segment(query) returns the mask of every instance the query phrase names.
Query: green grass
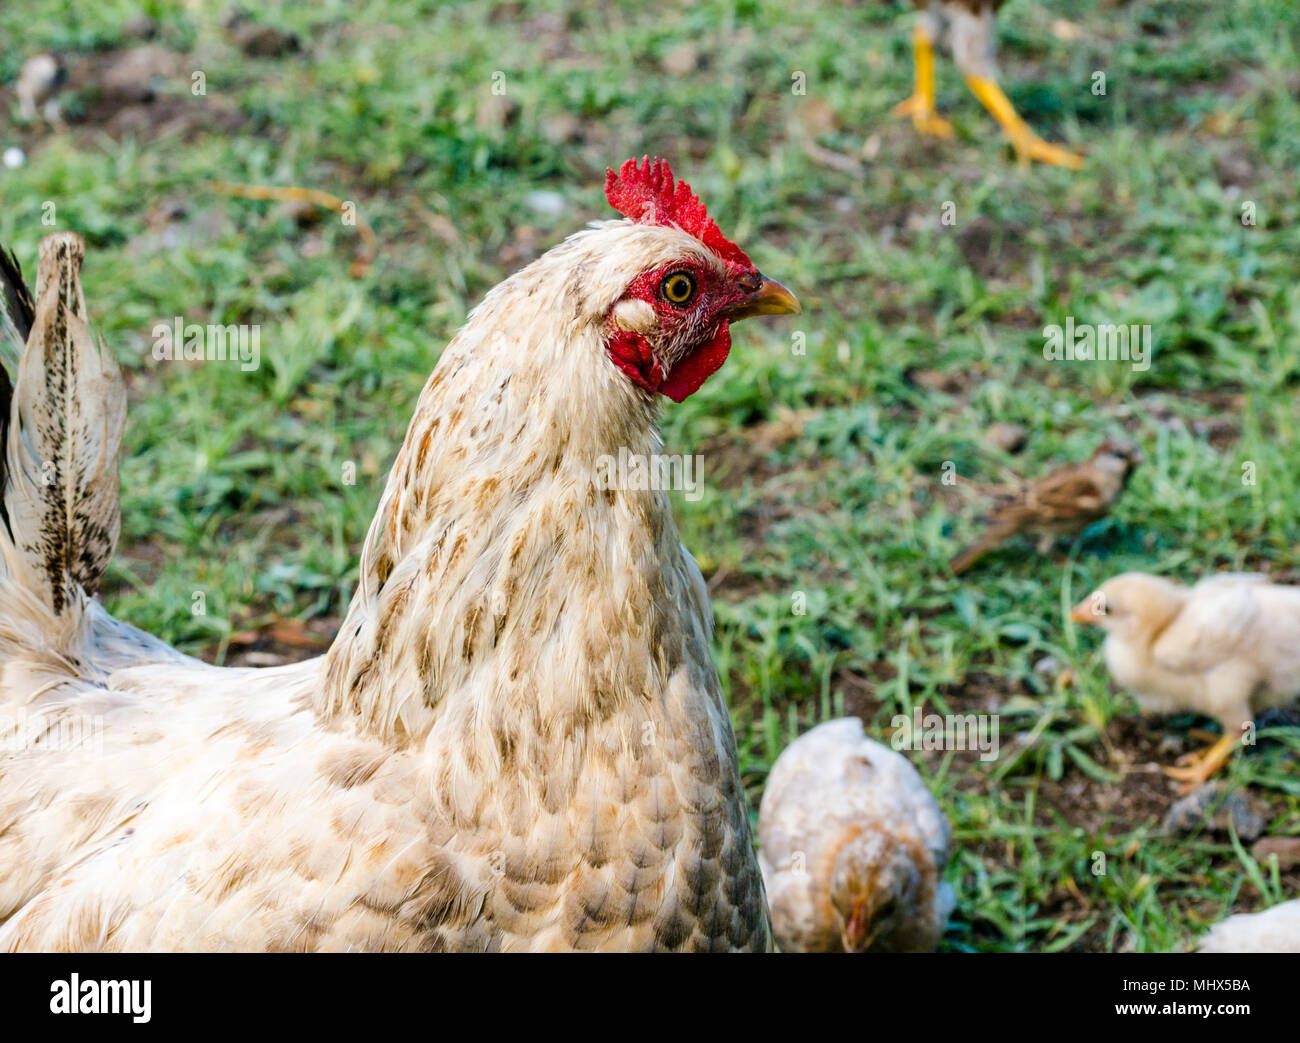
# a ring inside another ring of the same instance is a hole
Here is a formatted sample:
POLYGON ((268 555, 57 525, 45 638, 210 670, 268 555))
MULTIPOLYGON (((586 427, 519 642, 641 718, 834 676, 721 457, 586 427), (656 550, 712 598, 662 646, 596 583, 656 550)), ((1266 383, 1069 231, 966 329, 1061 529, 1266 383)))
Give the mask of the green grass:
MULTIPOLYGON (((1087 151, 1084 171, 1020 170, 947 58, 939 62, 939 100, 959 139, 926 143, 887 115, 911 87, 910 39, 902 6, 711 0, 693 4, 326 2, 268 5, 258 17, 299 34, 306 51, 278 59, 244 60, 202 6, 164 0, 142 5, 161 25, 155 46, 182 56, 154 86, 180 128, 165 134, 97 116, 95 79, 78 79, 76 62, 111 61, 137 4, 34 1, 0 11, 0 85, 38 48, 64 48, 74 66, 67 134, 46 135, 0 110, 0 145, 22 144, 28 164, 0 174, 0 238, 32 266, 45 202, 91 245, 85 284, 92 314, 126 371, 132 398, 123 465, 123 536, 106 595, 112 611, 188 649, 228 662, 230 635, 295 616, 327 633, 351 591, 357 550, 417 393, 445 342, 490 285, 588 220, 610 216, 599 191, 605 165, 646 152, 668 156, 760 266, 800 294, 801 319, 739 327, 730 363, 693 399, 663 411, 668 450, 703 454, 706 496, 677 502, 683 537, 710 576, 718 622, 717 650, 755 803, 770 763, 794 734, 830 714, 860 713, 876 735, 913 708, 1001 714, 1002 756, 988 764, 952 752, 914 755, 955 825, 958 908, 945 944, 962 950, 1181 949, 1229 909, 1255 909, 1300 892, 1300 878, 1261 867, 1230 836, 1165 836, 1159 822, 1173 792, 1151 767, 1192 721, 1145 721, 1106 678, 1094 638, 1064 621, 1064 609, 1109 575, 1136 568, 1188 580, 1213 569, 1260 568, 1284 579, 1300 577, 1296 383, 1300 380, 1300 12, 1290 0, 1011 0, 999 21, 1006 91, 1043 136, 1087 151), (1113 516, 1046 559, 1016 544, 960 582, 946 575, 946 559, 973 533, 979 502, 941 484, 945 462, 974 484, 1086 455, 1104 434, 1124 430, 1148 456, 1113 516), (173 318, 261 324, 264 365, 255 372, 152 361, 150 329, 173 318), (211 179, 318 187, 355 202, 382 244, 368 274, 349 274, 356 233, 333 218, 303 229, 277 204, 220 197, 204 186, 211 179), (1074 320, 1151 324, 1156 348, 1150 368, 1043 360, 1043 325, 1074 320), (1024 424, 1030 442, 1015 459, 987 446, 983 432, 996 419, 1024 424), (863 166, 853 175, 811 158, 808 136, 863 166), (511 118, 491 119, 495 72, 504 73, 511 118), (539 189, 563 196, 562 214, 535 205, 539 189), (915 375, 947 373, 946 391, 927 390, 915 375), (192 71, 206 73, 207 97, 190 96, 192 71), (1050 656, 1072 683, 1035 668, 1050 656), (1064 17, 1081 29, 1076 40, 1052 29, 1064 17)), ((1300 834, 1294 730, 1277 746, 1234 761, 1227 778, 1268 805, 1270 834, 1300 834)))

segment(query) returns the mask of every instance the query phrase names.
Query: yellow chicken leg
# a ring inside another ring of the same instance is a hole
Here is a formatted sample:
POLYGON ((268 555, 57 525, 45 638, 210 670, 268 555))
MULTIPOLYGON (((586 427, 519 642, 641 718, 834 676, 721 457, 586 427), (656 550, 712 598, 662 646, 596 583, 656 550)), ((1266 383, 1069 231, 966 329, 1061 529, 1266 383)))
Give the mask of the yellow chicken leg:
POLYGON ((967 76, 967 83, 971 91, 1001 126, 1014 147, 1021 166, 1027 166, 1034 160, 1075 170, 1082 168, 1083 158, 1063 148, 1044 141, 1025 123, 995 80, 977 76, 967 76))
POLYGON ((951 125, 935 113, 934 55, 932 42, 929 35, 918 25, 913 32, 915 75, 915 86, 913 95, 893 108, 893 114, 897 117, 910 117, 917 132, 926 135, 947 138, 954 136, 951 125))
POLYGON ((1231 757, 1234 750, 1240 743, 1240 737, 1229 732, 1207 749, 1180 758, 1178 764, 1188 762, 1186 767, 1168 767, 1164 769, 1165 774, 1185 784, 1182 788, 1182 793, 1187 793, 1206 781, 1219 771, 1231 757))

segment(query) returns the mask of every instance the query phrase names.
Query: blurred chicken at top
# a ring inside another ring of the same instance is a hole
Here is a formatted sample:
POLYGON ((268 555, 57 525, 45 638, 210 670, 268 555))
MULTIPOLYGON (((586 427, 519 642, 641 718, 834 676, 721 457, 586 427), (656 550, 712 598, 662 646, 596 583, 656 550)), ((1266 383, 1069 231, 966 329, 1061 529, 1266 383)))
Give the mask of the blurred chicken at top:
POLYGON ((918 133, 945 138, 953 136, 952 126, 935 111, 934 47, 947 29, 947 40, 953 57, 971 91, 997 121, 1015 149, 1021 166, 1037 161, 1078 170, 1084 162, 1080 156, 1040 138, 1019 115, 997 82, 993 32, 994 16, 1005 0, 913 0, 917 13, 913 37, 915 68, 915 88, 912 96, 894 108, 894 115, 910 117, 918 133))
POLYGON ((25 123, 32 123, 42 116, 51 126, 62 127, 58 93, 67 81, 67 70, 58 54, 40 53, 31 57, 24 63, 14 84, 14 91, 19 103, 20 116, 25 123))

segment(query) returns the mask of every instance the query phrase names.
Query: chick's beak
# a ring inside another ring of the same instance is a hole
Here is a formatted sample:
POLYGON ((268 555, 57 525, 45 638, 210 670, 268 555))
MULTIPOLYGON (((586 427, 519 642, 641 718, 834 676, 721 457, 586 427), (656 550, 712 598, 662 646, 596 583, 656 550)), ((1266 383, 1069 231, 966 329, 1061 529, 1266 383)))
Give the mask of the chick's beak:
POLYGON ((870 929, 870 910, 865 898, 860 898, 854 903, 851 915, 842 930, 842 943, 847 952, 862 952, 867 950, 874 939, 875 932, 870 929))
POLYGON ((801 314, 801 308, 797 299, 788 289, 778 282, 758 274, 753 280, 753 288, 742 283, 742 289, 749 291, 728 309, 728 317, 733 320, 762 315, 801 314))
POLYGON ((1097 623, 1098 617, 1093 607, 1091 599, 1084 599, 1070 611, 1069 617, 1071 621, 1078 624, 1090 625, 1097 623))

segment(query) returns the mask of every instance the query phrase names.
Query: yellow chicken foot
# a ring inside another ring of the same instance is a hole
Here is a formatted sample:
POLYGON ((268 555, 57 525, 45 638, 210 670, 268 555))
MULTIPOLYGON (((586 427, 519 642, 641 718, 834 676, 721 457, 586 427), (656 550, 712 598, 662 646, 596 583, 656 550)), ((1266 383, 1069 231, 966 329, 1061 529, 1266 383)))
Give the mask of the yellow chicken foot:
POLYGON ((1234 750, 1240 743, 1240 737, 1231 733, 1227 733, 1212 745, 1204 750, 1182 756, 1177 763, 1186 767, 1166 767, 1164 771, 1166 775, 1185 784, 1181 789, 1182 793, 1186 794, 1215 775, 1230 759, 1234 750))
POLYGON ((1082 168, 1083 158, 1061 147, 1044 141, 1021 118, 995 80, 970 75, 966 80, 970 90, 1002 127, 1004 132, 1014 147, 1021 167, 1026 167, 1034 160, 1075 170, 1082 168))
POLYGON ((913 32, 915 75, 915 87, 912 96, 895 106, 892 111, 896 117, 910 117, 917 132, 924 135, 948 138, 953 137, 953 130, 950 124, 935 113, 934 55, 932 40, 918 25, 913 32))

